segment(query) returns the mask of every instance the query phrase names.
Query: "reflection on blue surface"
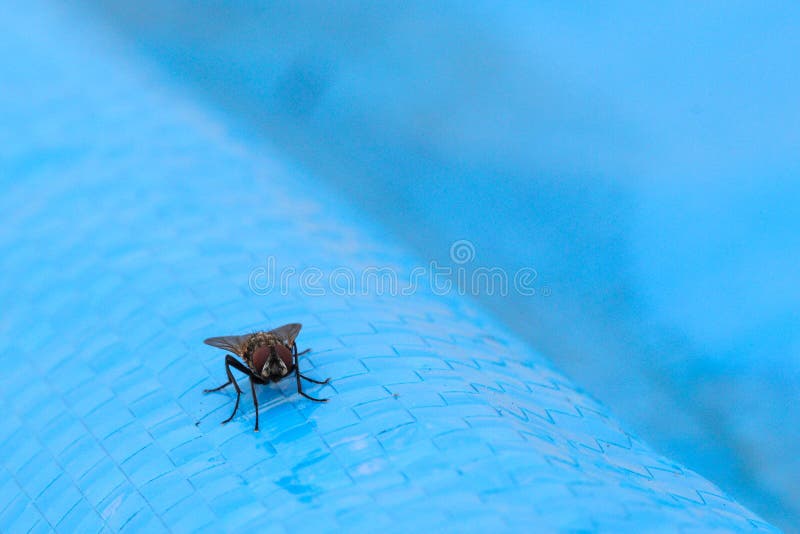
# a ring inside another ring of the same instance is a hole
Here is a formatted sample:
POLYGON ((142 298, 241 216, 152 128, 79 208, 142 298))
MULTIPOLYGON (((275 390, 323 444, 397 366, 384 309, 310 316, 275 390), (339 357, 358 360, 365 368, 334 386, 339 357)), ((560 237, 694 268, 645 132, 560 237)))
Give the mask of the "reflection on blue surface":
MULTIPOLYGON (((291 469, 291 475, 281 477, 276 479, 275 483, 296 497, 301 503, 310 503, 315 495, 319 495, 322 491, 320 487, 304 482, 310 478, 313 479, 313 476, 303 476, 313 472, 315 465, 329 457, 331 453, 321 450, 317 450, 309 453, 307 457, 297 462, 291 469)), ((296 429, 292 432, 282 433, 280 439, 290 445, 297 442, 298 438, 303 435, 307 435, 313 433, 313 423, 309 423, 296 429)))

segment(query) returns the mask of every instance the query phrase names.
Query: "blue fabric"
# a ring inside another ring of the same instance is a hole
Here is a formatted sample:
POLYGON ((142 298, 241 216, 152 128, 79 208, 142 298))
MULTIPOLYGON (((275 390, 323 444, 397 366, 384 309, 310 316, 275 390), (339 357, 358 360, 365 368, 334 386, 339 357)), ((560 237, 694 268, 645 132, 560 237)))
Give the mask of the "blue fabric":
POLYGON ((259 139, 228 129, 224 121, 180 91, 91 21, 55 4, 35 2, 4 11, 0 21, 0 51, 4 73, 0 95, 2 183, 0 245, 0 331, 6 341, 0 349, 0 529, 10 532, 189 531, 263 527, 277 531, 389 530, 432 529, 475 531, 550 529, 626 531, 696 529, 775 530, 701 476, 658 454, 624 428, 608 410, 464 297, 438 295, 424 283, 411 295, 337 296, 328 285, 320 297, 293 285, 285 295, 254 292, 251 275, 271 257, 300 270, 392 266, 406 281, 420 260, 363 215, 348 208, 345 197, 288 165, 259 139), (203 396, 202 389, 224 382, 223 352, 201 344, 204 337, 250 331, 296 321, 305 324, 297 342, 314 350, 302 359, 303 371, 314 378, 332 377, 330 385, 308 387, 309 393, 332 399, 322 406, 298 396, 291 380, 260 388, 261 433, 252 432, 254 413, 246 387, 239 413, 229 425, 219 425, 233 407, 232 391, 203 396))
POLYGON ((282 153, 312 169, 426 257, 446 261, 450 243, 467 237, 478 252, 470 266, 531 267, 538 271, 537 287, 549 290, 549 296, 479 294, 479 302, 600 399, 657 449, 706 475, 760 513, 787 527, 799 524, 800 412, 796 399, 800 386, 797 264, 800 253, 798 165, 800 70, 800 4, 793 2, 647 2, 624 0, 592 4, 553 2, 409 2, 368 7, 359 2, 245 3, 146 0, 135 4, 112 0, 92 3, 169 74, 234 119, 265 135, 282 153))

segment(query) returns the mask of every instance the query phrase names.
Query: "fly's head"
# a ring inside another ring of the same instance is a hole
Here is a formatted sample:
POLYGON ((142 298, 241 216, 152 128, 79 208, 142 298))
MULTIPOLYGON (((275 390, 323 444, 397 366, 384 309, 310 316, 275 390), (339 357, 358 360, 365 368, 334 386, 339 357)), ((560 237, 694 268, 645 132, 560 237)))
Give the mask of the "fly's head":
POLYGON ((253 355, 253 366, 256 373, 258 373, 263 380, 276 382, 290 373, 293 369, 292 352, 277 340, 271 339, 267 344, 263 345, 256 349, 253 355))

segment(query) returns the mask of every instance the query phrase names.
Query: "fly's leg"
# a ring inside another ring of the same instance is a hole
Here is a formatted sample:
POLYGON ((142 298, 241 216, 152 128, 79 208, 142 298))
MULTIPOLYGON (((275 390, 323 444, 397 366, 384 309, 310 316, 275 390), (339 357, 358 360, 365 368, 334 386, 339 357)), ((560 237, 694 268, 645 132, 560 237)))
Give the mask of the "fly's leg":
POLYGON ((256 418, 255 421, 255 426, 254 431, 257 432, 259 431, 259 410, 258 399, 256 394, 255 385, 255 380, 251 374, 250 381, 251 389, 255 411, 256 418))
POLYGON ((236 383, 228 367, 227 358, 226 359, 226 370, 228 377, 228 381, 217 387, 212 389, 204 389, 202 393, 209 393, 218 391, 226 387, 232 383, 236 383))
MULTIPOLYGON (((319 399, 308 395, 302 391, 301 379, 301 375, 299 371, 299 361, 297 349, 296 344, 293 345, 294 367, 296 377, 296 381, 298 393, 304 397, 310 400, 318 402, 327 402, 329 399, 319 399)), ((313 382, 317 383, 321 383, 323 382, 317 382, 312 380, 313 382)), ((324 383, 327 383, 327 379, 326 381, 324 383)))
MULTIPOLYGON (((296 344, 294 344, 293 348, 295 359, 295 367, 297 370, 299 361, 298 356, 308 353, 312 349, 308 348, 298 354, 296 344)), ((306 376, 298 372, 300 377, 310 382, 323 385, 329 383, 330 377, 323 381, 319 381, 306 376)))
POLYGON ((304 392, 303 392, 301 384, 300 375, 296 370, 296 381, 297 385, 298 393, 304 397, 310 400, 318 402, 327 402, 328 400, 327 398, 321 399, 310 396, 304 392))
POLYGON ((295 358, 300 355, 303 355, 311 351, 311 350, 312 349, 308 348, 303 351, 298 353, 298 351, 297 346, 295 342, 293 342, 292 349, 295 358))
POLYGON ((230 384, 233 384, 237 393, 234 409, 230 417, 223 421, 222 424, 225 424, 231 421, 235 415, 238 409, 241 394, 241 390, 231 371, 231 367, 232 367, 242 372, 251 378, 251 383, 252 385, 253 374, 248 368, 231 355, 226 355, 225 364, 226 371, 228 378, 228 382, 216 388, 209 390, 205 390, 206 393, 219 390, 230 384))
POLYGON ((232 365, 231 361, 238 363, 234 360, 232 356, 228 355, 226 358, 226 371, 229 377, 230 382, 234 385, 237 393, 235 404, 233 411, 229 418, 228 418, 221 423, 223 425, 231 421, 235 415, 238 409, 241 394, 241 390, 238 384, 234 378, 230 369, 231 365, 232 365))
POLYGON ((331 378, 327 378, 327 379, 323 381, 319 381, 306 376, 300 373, 298 373, 302 379, 304 379, 315 384, 317 384, 324 385, 329 383, 331 378))
MULTIPOLYGON (((293 344, 293 349, 295 360, 295 368, 298 369, 298 362, 299 364, 298 356, 308 353, 311 349, 310 348, 298 353, 296 344, 297 343, 293 344)), ((300 377, 310 382, 317 384, 324 385, 330 383, 330 377, 323 381, 319 381, 306 376, 298 372, 300 377)))
POLYGON ((205 389, 204 388, 203 393, 209 393, 218 391, 224 388, 232 383, 230 380, 225 383, 215 388, 211 389, 205 389))
POLYGON ((233 358, 228 354, 226 357, 226 367, 225 367, 228 378, 228 381, 221 385, 215 388, 211 389, 206 389, 202 392, 207 393, 215 392, 220 390, 231 384, 235 384, 238 391, 238 386, 231 372, 229 367, 230 363, 229 362, 229 358, 233 358))

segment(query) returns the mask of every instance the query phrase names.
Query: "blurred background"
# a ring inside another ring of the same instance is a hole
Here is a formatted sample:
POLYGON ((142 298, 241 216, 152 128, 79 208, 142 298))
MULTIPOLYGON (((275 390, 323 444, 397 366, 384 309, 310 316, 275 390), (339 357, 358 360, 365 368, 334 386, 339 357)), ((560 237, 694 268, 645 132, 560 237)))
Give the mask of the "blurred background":
POLYGON ((446 261, 452 241, 467 238, 477 247, 476 265, 535 268, 548 295, 478 297, 481 302, 614 411, 651 445, 705 475, 769 521, 788 529, 800 518, 800 334, 798 269, 800 253, 800 4, 743 2, 585 3, 575 7, 552 2, 464 3, 239 2, 168 0, 86 2, 88 12, 102 17, 181 84, 229 116, 232 123, 257 132, 296 163, 348 194, 353 204, 382 222, 388 231, 415 247, 421 259, 446 261))

